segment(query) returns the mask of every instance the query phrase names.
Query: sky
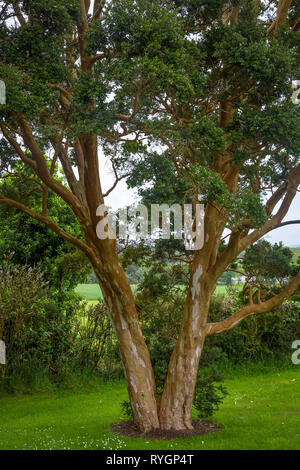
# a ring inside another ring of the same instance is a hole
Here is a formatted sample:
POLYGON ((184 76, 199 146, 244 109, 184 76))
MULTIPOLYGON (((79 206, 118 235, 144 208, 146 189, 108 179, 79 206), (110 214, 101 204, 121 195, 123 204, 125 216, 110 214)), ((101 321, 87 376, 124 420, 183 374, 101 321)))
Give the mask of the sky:
MULTIPOLYGON (((273 231, 265 238, 272 243, 282 241, 285 245, 290 246, 300 246, 300 224, 292 225, 279 228, 273 231)), ((300 193, 298 193, 294 200, 290 209, 287 215, 283 221, 296 220, 300 220, 300 193)))

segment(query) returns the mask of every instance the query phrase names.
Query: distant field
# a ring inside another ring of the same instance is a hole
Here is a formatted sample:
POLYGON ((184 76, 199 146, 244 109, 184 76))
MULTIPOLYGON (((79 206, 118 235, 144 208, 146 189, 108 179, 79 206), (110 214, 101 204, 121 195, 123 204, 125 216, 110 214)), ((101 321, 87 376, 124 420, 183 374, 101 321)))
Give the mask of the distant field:
POLYGON ((91 300, 95 301, 103 298, 102 295, 100 288, 98 284, 80 284, 76 287, 75 291, 87 300, 91 300))
POLYGON ((293 249, 295 248, 291 249, 291 252, 292 250, 294 257, 293 255, 293 260, 296 261, 299 256, 300 258, 300 249, 296 248, 298 249, 293 249))
MULTIPOLYGON (((102 295, 100 288, 98 284, 80 284, 76 287, 75 291, 87 300, 89 304, 93 304, 97 303, 98 300, 103 298, 102 295)), ((215 293, 222 294, 226 292, 226 286, 224 285, 218 285, 216 289, 215 293)), ((133 284, 135 285, 132 285, 133 290, 135 290, 137 285, 133 284)))
POLYGON ((215 292, 215 294, 225 294, 226 292, 226 290, 227 286, 225 285, 217 285, 215 292))
MULTIPOLYGON (((102 293, 98 284, 80 284, 76 287, 75 291, 87 300, 89 304, 96 304, 99 299, 103 299, 102 293)), ((136 289, 136 285, 134 284, 131 286, 134 291, 136 289)))

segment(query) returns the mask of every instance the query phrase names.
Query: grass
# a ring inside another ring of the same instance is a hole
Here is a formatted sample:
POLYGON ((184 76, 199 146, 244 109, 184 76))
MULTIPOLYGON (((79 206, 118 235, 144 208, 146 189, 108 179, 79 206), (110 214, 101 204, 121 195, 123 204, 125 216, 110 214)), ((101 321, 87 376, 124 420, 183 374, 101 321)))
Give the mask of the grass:
MULTIPOLYGON (((80 284, 76 287, 75 292, 76 292, 87 300, 89 304, 95 304, 97 303, 99 299, 103 299, 103 297, 102 293, 98 284, 80 284)), ((137 285, 133 284, 131 286, 133 290, 135 290, 137 285)))
POLYGON ((100 288, 98 284, 80 284, 76 287, 75 291, 87 300, 92 301, 97 301, 100 297, 102 300, 102 294, 100 288))
POLYGON ((296 248, 290 250, 293 252, 293 261, 296 262, 300 256, 300 249, 296 248))
MULTIPOLYGON (((98 284, 80 284, 76 287, 75 291, 87 300, 89 304, 96 304, 98 300, 103 298, 100 288, 98 284)), ((224 285, 218 285, 215 292, 218 293, 225 293, 226 291, 226 286, 224 285)), ((132 286, 133 290, 135 290, 137 285, 133 284, 132 286)))
POLYGON ((86 391, 58 391, 52 394, 41 394, 29 396, 2 396, 0 400, 0 449, 97 449, 154 450, 241 449, 245 450, 260 449, 300 450, 300 366, 293 366, 288 369, 250 375, 241 375, 241 371, 233 373, 225 382, 230 394, 214 417, 214 421, 223 427, 220 432, 191 438, 168 441, 149 441, 145 439, 133 439, 116 436, 109 429, 109 423, 121 420, 121 411, 120 402, 127 397, 124 381, 98 385, 86 391))

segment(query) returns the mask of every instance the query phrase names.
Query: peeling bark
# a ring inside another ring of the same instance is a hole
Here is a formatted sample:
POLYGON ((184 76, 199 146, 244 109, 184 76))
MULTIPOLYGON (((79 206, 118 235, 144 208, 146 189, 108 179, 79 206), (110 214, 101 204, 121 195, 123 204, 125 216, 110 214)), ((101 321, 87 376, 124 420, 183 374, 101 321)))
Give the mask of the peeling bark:
POLYGON ((161 428, 167 430, 172 429, 177 430, 192 429, 191 416, 191 412, 200 358, 203 348, 205 337, 205 328, 209 307, 209 303, 210 293, 206 290, 204 282, 200 282, 203 274, 202 266, 198 263, 192 275, 183 315, 182 325, 178 341, 171 357, 167 376, 160 407, 160 422, 161 428))
POLYGON ((155 393, 155 381, 149 353, 140 327, 132 293, 131 288, 121 265, 117 259, 109 264, 104 263, 103 268, 100 273, 97 269, 96 274, 106 302, 116 334, 124 370, 127 387, 135 423, 141 432, 148 432, 159 427, 159 423, 155 393))

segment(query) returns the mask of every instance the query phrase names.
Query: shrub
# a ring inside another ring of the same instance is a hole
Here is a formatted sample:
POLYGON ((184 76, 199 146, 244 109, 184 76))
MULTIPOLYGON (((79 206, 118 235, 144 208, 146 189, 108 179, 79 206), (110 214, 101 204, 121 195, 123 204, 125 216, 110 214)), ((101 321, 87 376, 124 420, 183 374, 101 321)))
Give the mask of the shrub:
POLYGON ((121 412, 124 418, 128 419, 132 419, 133 417, 133 415, 131 407, 130 402, 126 400, 125 399, 122 403, 121 401, 121 412))
POLYGON ((87 369, 91 371, 101 370, 103 375, 104 370, 106 376, 120 375, 120 360, 116 340, 111 322, 104 302, 100 302, 95 305, 89 307, 86 312, 84 317, 80 318, 76 326, 77 331, 75 347, 75 359, 80 369, 87 369))
MULTIPOLYGON (((195 408, 200 419, 211 417, 219 408, 228 393, 227 389, 220 383, 224 380, 224 377, 213 369, 211 369, 198 374, 194 396, 193 407, 195 408)), ((132 419, 132 410, 129 401, 125 400, 121 403, 121 412, 125 419, 132 419)), ((157 397, 160 398, 162 391, 161 387, 157 397)), ((158 406, 159 404, 159 398, 158 400, 158 406)))
MULTIPOLYGON (((300 332, 300 303, 289 300, 276 309, 262 316, 251 316, 247 318, 239 325, 225 334, 208 337, 205 342, 202 360, 207 364, 211 356, 211 351, 214 350, 219 356, 219 361, 230 361, 234 363, 240 363, 249 360, 263 360, 269 357, 281 356, 290 351, 291 344, 300 332)), ((213 297, 211 305, 209 321, 220 321, 227 317, 239 308, 239 304, 236 298, 222 295, 213 297)))
MULTIPOLYGON (((44 282, 42 274, 38 268, 18 267, 12 264, 9 259, 0 265, 0 337, 6 343, 8 359, 8 364, 20 364, 24 359, 26 349, 27 335, 30 331, 30 325, 32 318, 37 312, 44 311, 47 288, 47 284, 44 282)), ((7 370, 7 365, 2 365, 2 383, 4 381, 7 370)))
POLYGON ((221 404, 225 398, 228 394, 227 390, 221 383, 225 378, 213 369, 204 371, 204 373, 199 373, 197 379, 195 390, 193 406, 197 411, 198 417, 202 419, 210 417, 218 410, 221 404))
POLYGON ((74 347, 77 333, 76 328, 76 319, 84 314, 84 307, 79 297, 72 292, 50 289, 48 283, 44 281, 43 274, 38 267, 18 266, 12 263, 10 258, 0 264, 0 337, 6 343, 7 359, 7 364, 2 367, 2 381, 9 391, 29 391, 35 388, 40 384, 40 389, 49 388, 49 383, 61 384, 72 371, 74 355, 74 347))

